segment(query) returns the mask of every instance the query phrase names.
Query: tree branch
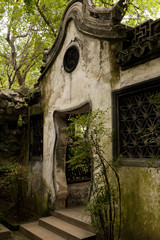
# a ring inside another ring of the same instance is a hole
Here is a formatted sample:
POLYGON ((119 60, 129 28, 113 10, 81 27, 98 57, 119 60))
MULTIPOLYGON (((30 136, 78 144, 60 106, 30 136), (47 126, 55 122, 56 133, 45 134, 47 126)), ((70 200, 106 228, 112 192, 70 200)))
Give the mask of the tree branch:
MULTIPOLYGON (((11 28, 13 17, 12 17, 9 25, 8 26, 8 30, 6 38, 6 40, 8 43, 11 49, 11 61, 14 68, 16 68, 16 57, 17 55, 14 43, 15 40, 13 35, 11 38, 11 28)), ((13 15, 14 11, 14 9, 12 13, 13 15)))
POLYGON ((4 53, 0 53, 0 56, 4 58, 10 62, 10 58, 5 54, 4 53))
POLYGON ((24 70, 23 71, 23 78, 25 79, 29 70, 35 65, 35 62, 34 62, 30 65, 26 66, 24 70))
POLYGON ((16 70, 15 73, 13 68, 11 71, 11 74, 10 71, 10 67, 8 64, 7 70, 7 74, 9 86, 9 90, 10 89, 15 80, 16 74, 16 70), (13 74, 13 73, 14 71, 14 75, 13 74), (13 76, 12 78, 12 74, 13 76))
POLYGON ((39 4, 39 0, 36 1, 36 0, 35 1, 35 4, 37 9, 39 13, 43 19, 44 21, 50 29, 56 38, 56 35, 55 30, 51 27, 50 23, 47 19, 40 7, 39 4))

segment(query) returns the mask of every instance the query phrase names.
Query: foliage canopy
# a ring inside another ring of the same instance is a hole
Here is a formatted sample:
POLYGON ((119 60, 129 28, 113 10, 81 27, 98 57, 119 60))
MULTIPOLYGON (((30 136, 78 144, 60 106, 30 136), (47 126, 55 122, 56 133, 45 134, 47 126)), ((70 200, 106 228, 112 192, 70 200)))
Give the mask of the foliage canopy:
MULTIPOLYGON (((133 26, 135 26, 149 19, 156 19, 159 17, 160 11, 160 1, 158 0, 148 1, 150 0, 127 0, 124 2, 128 3, 128 7, 126 10, 126 14, 123 20, 124 23, 133 26)), ((105 7, 111 6, 117 2, 117 0, 93 0, 92 2, 96 5, 100 6, 105 7)))
POLYGON ((0 82, 0 86, 2 89, 13 88, 17 88, 22 86, 33 87, 34 84, 40 73, 40 67, 42 64, 43 52, 45 48, 50 48, 57 34, 59 26, 63 11, 67 4, 67 0, 65 1, 60 0, 56 1, 48 0, 33 0, 29 1, 25 0, 13 0, 15 1, 7 0, 5 1, 1 0, 0 9, 0 23, 1 27, 0 40, 0 69, 1 73, 0 82))
MULTIPOLYGON (((42 64, 43 54, 44 49, 51 47, 58 32, 60 23, 64 10, 70 0, 0 0, 0 24, 1 28, 0 39, 0 69, 1 73, 0 80, 0 88, 4 89, 17 88, 23 86, 32 87, 40 74, 40 68, 42 64)), ((151 2, 148 0, 128 0, 129 6, 125 17, 124 18, 123 22, 134 26, 150 18, 157 18, 159 13, 160 0, 154 0, 151 2)), ((103 7, 107 7, 112 5, 118 0, 91 0, 93 4, 103 7)))

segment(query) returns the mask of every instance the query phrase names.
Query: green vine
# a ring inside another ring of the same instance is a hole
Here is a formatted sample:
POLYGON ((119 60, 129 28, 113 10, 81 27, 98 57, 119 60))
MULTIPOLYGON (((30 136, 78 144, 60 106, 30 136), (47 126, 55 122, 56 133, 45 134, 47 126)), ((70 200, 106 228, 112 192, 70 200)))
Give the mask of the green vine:
POLYGON ((68 136, 73 138, 72 149, 72 154, 70 157, 69 161, 68 161, 73 169, 81 167, 85 172, 85 169, 91 168, 92 170, 91 178, 90 189, 87 202, 87 209, 89 212, 91 217, 92 225, 97 229, 97 233, 100 239, 109 240, 120 239, 121 227, 121 190, 120 181, 117 169, 115 165, 106 157, 109 150, 112 136, 111 130, 106 127, 107 121, 107 111, 101 111, 99 109, 90 113, 71 117, 69 126, 67 128, 68 136))

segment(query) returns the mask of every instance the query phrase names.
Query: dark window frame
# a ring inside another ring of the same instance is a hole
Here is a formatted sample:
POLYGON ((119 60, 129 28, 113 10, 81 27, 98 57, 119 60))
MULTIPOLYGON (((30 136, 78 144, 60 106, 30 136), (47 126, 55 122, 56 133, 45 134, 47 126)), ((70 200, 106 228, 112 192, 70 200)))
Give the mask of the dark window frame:
MULTIPOLYGON (((147 161, 151 158, 126 158, 121 160, 120 154, 120 143, 119 124, 119 115, 120 117, 119 108, 119 102, 120 98, 126 95, 131 94, 137 93, 143 91, 148 90, 152 87, 159 87, 160 89, 160 77, 158 77, 156 78, 150 79, 142 82, 127 86, 123 88, 116 90, 112 91, 112 118, 113 138, 113 143, 112 147, 113 153, 113 161, 117 161, 119 158, 119 165, 124 166, 130 166, 141 167, 145 167, 149 165, 149 161, 147 161)), ((152 167, 156 167, 159 162, 158 162, 152 167)))
POLYGON ((30 129, 29 150, 29 160, 32 161, 38 161, 42 162, 43 160, 43 129, 44 117, 43 113, 38 113, 40 114, 31 115, 30 118, 30 129), (36 134, 38 133, 35 133, 35 127, 37 120, 39 121, 38 126, 42 128, 39 129, 39 131, 41 131, 39 135, 36 134), (36 143, 38 143, 38 146, 33 145, 36 143), (32 150, 35 148, 39 148, 35 150, 37 151, 32 150), (34 124, 34 125, 31 124, 35 123, 34 124), (37 138, 38 137, 38 140, 37 138))
POLYGON ((63 65, 66 72, 69 73, 73 72, 77 66, 79 62, 79 59, 80 55, 78 47, 75 45, 70 46, 66 51, 63 59, 63 65))

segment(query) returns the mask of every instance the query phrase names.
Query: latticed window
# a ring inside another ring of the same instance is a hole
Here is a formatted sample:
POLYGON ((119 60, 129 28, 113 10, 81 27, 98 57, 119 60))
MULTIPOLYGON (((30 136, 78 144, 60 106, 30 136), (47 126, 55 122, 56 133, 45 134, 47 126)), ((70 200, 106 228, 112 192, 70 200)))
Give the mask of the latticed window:
POLYGON ((30 160, 35 161, 42 161, 43 151, 43 114, 38 114, 40 115, 35 115, 31 116, 30 121, 30 160))
POLYGON ((115 135, 113 148, 116 153, 116 157, 121 155, 124 159, 129 160, 136 160, 134 161, 160 156, 160 107, 157 106, 154 100, 154 96, 160 93, 160 79, 156 79, 155 81, 151 81, 144 84, 139 85, 123 89, 119 91, 115 91, 113 94, 113 102, 114 112, 113 117, 114 121, 113 126, 115 130, 115 135))

